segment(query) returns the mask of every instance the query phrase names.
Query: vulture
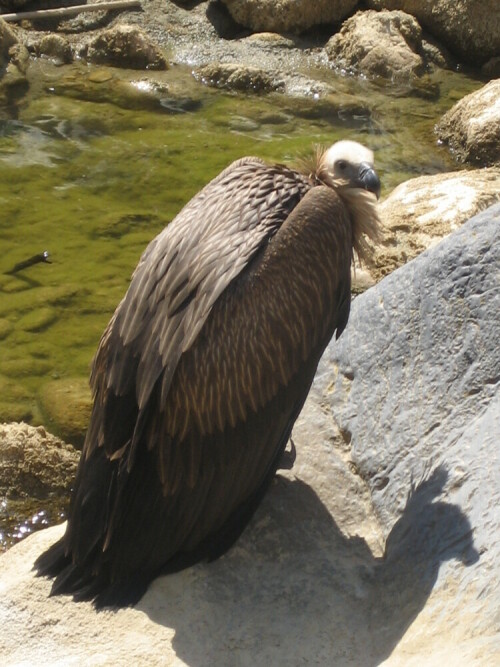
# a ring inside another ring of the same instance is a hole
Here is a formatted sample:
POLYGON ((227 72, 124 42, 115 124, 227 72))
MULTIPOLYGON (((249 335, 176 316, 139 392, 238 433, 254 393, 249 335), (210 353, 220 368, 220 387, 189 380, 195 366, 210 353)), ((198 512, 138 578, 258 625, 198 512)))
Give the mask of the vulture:
POLYGON ((370 250, 366 238, 377 239, 379 224, 376 208, 381 183, 373 167, 373 152, 356 142, 343 140, 317 153, 298 168, 268 164, 257 157, 245 157, 232 163, 198 193, 144 250, 126 293, 103 334, 93 362, 90 379, 94 402, 69 508, 66 534, 36 559, 37 574, 54 578, 51 594, 71 594, 75 600, 93 600, 95 607, 136 605, 155 577, 220 557, 241 534, 271 484, 313 380, 322 353, 335 332, 338 338, 347 324, 350 307, 351 265, 356 255, 365 260, 370 250))

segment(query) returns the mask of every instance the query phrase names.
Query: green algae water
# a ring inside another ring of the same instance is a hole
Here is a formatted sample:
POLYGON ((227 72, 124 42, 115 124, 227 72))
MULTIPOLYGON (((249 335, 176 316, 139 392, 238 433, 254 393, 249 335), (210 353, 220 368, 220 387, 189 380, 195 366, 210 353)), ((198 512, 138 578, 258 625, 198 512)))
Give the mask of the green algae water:
MULTIPOLYGON (((230 94, 207 88, 194 80, 188 68, 177 67, 146 80, 136 73, 77 65, 60 69, 40 60, 29 66, 30 88, 27 94, 0 107, 0 421, 24 420, 35 425, 42 423, 51 431, 68 438, 68 432, 46 412, 43 398, 49 386, 69 380, 86 384, 92 359, 104 327, 126 290, 132 272, 144 248, 194 194, 232 160, 250 154, 277 161, 289 161, 309 153, 313 144, 328 144, 345 137, 365 143, 374 150, 385 195, 400 182, 417 175, 458 169, 448 151, 438 145, 432 128, 442 114, 459 98, 482 84, 453 72, 441 73, 428 92, 422 95, 340 77, 334 82, 339 93, 319 100, 313 96, 295 99, 278 94, 259 97, 230 94), (40 262, 16 271, 16 265, 47 250, 51 263, 40 262)), ((85 417, 75 437, 79 440, 85 428, 85 417)), ((73 410, 68 402, 63 411, 73 410)))
POLYGON ((291 99, 278 94, 263 97, 230 95, 208 89, 194 81, 189 71, 178 68, 155 85, 161 91, 155 96, 145 80, 128 79, 112 70, 81 65, 61 70, 42 62, 32 90, 10 116, 6 109, 0 117, 0 365, 0 421, 23 420, 36 424, 43 422, 39 398, 45 383, 62 378, 86 378, 101 334, 113 310, 126 291, 130 275, 147 243, 168 223, 191 197, 233 159, 250 154, 284 162, 306 154, 314 143, 328 144, 347 136, 373 147, 385 192, 412 176, 457 168, 447 150, 437 145, 432 125, 455 99, 480 84, 447 72, 447 95, 434 100, 405 97, 353 79, 339 79, 339 95, 324 99, 291 99), (9 273, 18 263, 47 250, 52 263, 40 263, 13 274, 9 273))

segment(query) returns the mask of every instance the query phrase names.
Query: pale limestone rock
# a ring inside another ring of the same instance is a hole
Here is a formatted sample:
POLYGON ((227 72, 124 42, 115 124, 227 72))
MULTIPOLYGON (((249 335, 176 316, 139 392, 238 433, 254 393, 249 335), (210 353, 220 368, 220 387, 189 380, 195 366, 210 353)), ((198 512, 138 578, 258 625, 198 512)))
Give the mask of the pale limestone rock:
POLYGON ((446 113, 436 127, 437 134, 441 141, 447 144, 460 162, 470 162, 477 165, 484 165, 500 164, 500 79, 495 79, 476 91, 463 98, 446 113))
POLYGON ((227 7, 231 15, 236 22, 256 32, 300 33, 315 25, 339 22, 351 13, 358 4, 358 0, 316 0, 312 2, 308 0, 222 0, 227 7))
POLYGON ((9 60, 9 51, 11 47, 18 43, 18 39, 15 33, 8 24, 0 16, 0 68, 4 67, 9 60))
POLYGON ((372 78, 381 77, 401 82, 405 82, 424 73, 424 61, 419 52, 421 47, 422 35, 420 27, 415 19, 408 14, 398 11, 391 12, 359 11, 351 18, 344 22, 340 31, 331 38, 325 48, 328 57, 335 67, 349 70, 372 78))
POLYGON ((500 53, 500 14, 498 0, 434 0, 430 1, 414 0, 367 0, 368 6, 378 9, 386 9, 390 10, 399 9, 415 16, 423 28, 437 38, 453 52, 466 62, 477 66, 500 53))
POLYGON ((38 56, 44 56, 52 59, 60 63, 70 63, 73 59, 73 55, 71 46, 67 39, 62 36, 55 33, 45 34, 34 46, 35 52, 38 56))
POLYGON ((135 26, 124 24, 119 24, 107 30, 102 32, 89 43, 86 52, 86 57, 90 62, 134 69, 148 69, 163 70, 167 69, 167 62, 161 50, 149 37, 145 32, 135 26))
POLYGON ((46 431, 42 426, 34 427, 24 423, 0 424, 0 496, 10 498, 44 498, 50 493, 69 492, 74 480, 79 454, 74 448, 46 431))
POLYGON ((454 172, 418 177, 405 182, 396 187, 379 206, 379 214, 384 227, 384 237, 382 242, 374 248, 374 266, 370 267, 370 272, 375 281, 406 263, 428 248, 433 247, 445 237, 456 230, 471 217, 500 200, 500 168, 493 167, 486 169, 454 172))

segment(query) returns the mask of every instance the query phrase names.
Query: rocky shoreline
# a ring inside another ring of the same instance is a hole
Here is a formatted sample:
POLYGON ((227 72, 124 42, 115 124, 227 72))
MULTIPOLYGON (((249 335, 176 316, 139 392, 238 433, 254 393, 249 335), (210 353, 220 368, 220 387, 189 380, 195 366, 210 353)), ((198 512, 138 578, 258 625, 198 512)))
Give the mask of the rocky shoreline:
MULTIPOLYGON (((456 665, 490 665, 500 653, 498 637, 485 615, 500 601, 492 583, 500 574, 492 559, 498 526, 492 508, 498 506, 498 476, 491 441, 491 429, 498 426, 498 360, 493 343, 499 316, 498 286, 493 283, 495 263, 486 263, 488 229, 497 258, 500 188, 500 78, 500 15, 497 0, 440 0, 430 15, 429 3, 412 0, 324 1, 315 3, 280 0, 227 0, 214 2, 142 0, 142 11, 89 12, 70 19, 7 24, 0 18, 0 99, 21 98, 32 83, 30 72, 39 58, 61 65, 61 79, 69 63, 88 62, 108 67, 137 69, 150 85, 148 103, 157 104, 165 93, 154 72, 189 65, 195 84, 247 94, 279 93, 293 100, 330 99, 344 94, 327 81, 330 70, 403 88, 406 94, 432 99, 440 94, 431 74, 440 69, 470 67, 484 78, 485 85, 459 101, 436 123, 436 138, 452 151, 458 170, 410 179, 387 195, 380 206, 386 237, 374 253, 373 265, 357 274, 362 290, 371 287, 355 307, 354 318, 367 307, 372 319, 347 338, 325 358, 297 432, 305 450, 293 473, 314 489, 325 505, 311 502, 318 524, 314 537, 314 564, 326 558, 321 533, 334 517, 342 536, 329 546, 337 550, 347 585, 322 579, 317 568, 303 582, 319 600, 318 581, 341 600, 336 611, 355 625, 356 640, 337 644, 351 656, 338 665, 378 665, 397 645, 395 658, 383 664, 435 664, 443 654, 432 626, 438 616, 456 665), (450 537, 444 548, 437 534, 425 557, 435 582, 444 551, 458 561, 439 578, 435 593, 420 597, 405 578, 419 566, 408 555, 418 542, 419 531, 397 537, 398 522, 411 514, 408 524, 427 530, 408 500, 417 479, 432 478, 431 470, 443 464, 450 469, 430 500, 423 488, 420 507, 456 502, 461 514, 447 507, 441 533, 450 537), (387 628, 363 616, 363 607, 351 602, 357 595, 374 600, 384 586, 391 592, 390 570, 374 586, 372 576, 383 553, 389 560, 399 553, 409 572, 397 570, 402 590, 407 592, 400 620, 388 594, 383 597, 387 628), (470 592, 476 570, 471 566, 481 550, 491 552, 481 576, 488 594, 470 592), (370 658, 370 633, 354 622, 357 614, 380 630, 375 659, 370 658), (363 383, 359 369, 383 357, 381 375, 363 383), (412 400, 413 415, 392 393, 383 391, 386 385, 400 396, 421 387, 412 400), (450 628, 456 615, 466 641, 458 652, 450 628), (438 316, 430 282, 427 301, 421 296, 427 273, 436 277, 438 316), (358 416, 371 403, 378 420, 371 430, 358 416), (406 636, 419 610, 412 606, 411 593, 425 611, 406 636), (466 617, 476 608, 476 624, 468 635, 466 617), (432 357, 436 339, 446 348, 439 359, 432 357), (393 304, 384 321, 377 309, 380 304, 393 304), (418 339, 422 364, 415 366, 414 348, 418 339), (318 450, 328 451, 328 462, 317 463, 318 450), (465 534, 472 529, 482 544, 473 544, 465 534), (360 569, 348 565, 354 549, 360 569), (388 626, 397 627, 394 636, 384 638, 388 626), (454 520, 460 535, 448 532, 454 520), (440 384, 433 370, 443 367, 440 384), (448 252, 458 261, 453 267, 447 259, 448 252), (451 547, 455 537, 463 548, 451 547)), ((89 408, 88 388, 68 382, 66 387, 55 381, 43 404, 48 423, 56 423, 71 446, 49 435, 44 428, 15 423, 0 425, 0 497, 14 499, 26 496, 43 501, 49 494, 68 493, 79 453, 72 445, 81 443, 89 408), (75 419, 65 420, 68 404, 75 419)), ((142 630, 155 648, 149 664, 179 664, 169 644, 169 662, 162 662, 162 643, 171 640, 190 665, 201 657, 202 643, 191 648, 184 637, 191 608, 176 591, 193 584, 193 598, 203 607, 207 572, 203 567, 152 591, 144 610, 179 632, 176 645, 171 633, 156 633, 146 621, 142 630), (180 609, 176 619, 165 617, 161 597, 175 599, 180 609)), ((30 603, 42 619, 48 607, 56 626, 70 601, 46 602, 47 585, 25 571, 17 583, 0 581, 6 613, 22 607, 24 590, 29 589, 30 603)), ((275 489, 252 530, 264 533, 264 547, 274 543, 264 524, 269 515, 273 526, 288 532, 288 516, 276 508, 287 493, 298 512, 303 492, 285 475, 285 490, 275 489)), ((233 588, 227 588, 221 576, 214 584, 214 597, 242 595, 242 574, 256 556, 248 539, 226 559, 236 574, 233 588)), ((235 631, 239 639, 213 650, 214 664, 222 664, 229 651, 265 663, 278 655, 255 644, 249 636, 235 631)), ((325 639, 329 625, 311 642, 303 638, 304 656, 312 661, 331 654, 333 645, 325 639)), ((42 655, 31 647, 14 649, 21 629, 14 624, 0 655, 26 655, 44 665, 42 655)), ((27 563, 37 535, 4 556, 8 573, 27 563)), ((72 4, 68 2, 0 1, 1 12, 72 4)), ((287 532, 282 551, 274 555, 290 564, 299 537, 287 532)), ((36 631, 40 647, 57 653, 53 635, 38 623, 36 631)), ((126 664, 121 647, 101 646, 107 664, 126 664)), ((275 634, 291 641, 288 665, 300 648, 283 626, 275 625, 275 634)), ((91 635, 96 632, 89 609, 78 617, 91 635)), ((126 84, 121 83, 124 105, 136 103, 126 84)), ((138 621, 133 611, 122 626, 110 622, 110 632, 138 621)), ((143 665, 146 649, 127 647, 143 665)), ((245 617, 251 628, 261 627, 248 608, 245 617)), ((92 75, 111 85, 112 77, 103 70, 92 75)), ((81 631, 65 624, 65 635, 69 639, 81 631)), ((81 83, 76 76, 70 84, 79 95, 81 83)), ((269 569, 264 551, 256 559, 269 569)), ((216 620, 204 628, 221 632, 216 620)), ((89 649, 82 644, 75 655, 81 656, 89 649)), ((230 622, 220 606, 220 622, 230 622)), ((337 622, 338 638, 346 634, 337 622)), ((269 596, 278 595, 271 584, 269 596)))

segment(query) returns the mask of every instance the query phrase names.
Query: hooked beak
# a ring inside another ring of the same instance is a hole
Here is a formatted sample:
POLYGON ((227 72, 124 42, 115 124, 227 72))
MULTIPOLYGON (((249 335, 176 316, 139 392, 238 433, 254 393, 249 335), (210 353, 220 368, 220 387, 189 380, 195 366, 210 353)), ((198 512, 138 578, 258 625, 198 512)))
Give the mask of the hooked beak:
POLYGON ((359 186, 375 194, 378 200, 380 196, 381 186, 379 178, 376 172, 370 164, 366 162, 362 162, 359 166, 358 177, 359 186))

